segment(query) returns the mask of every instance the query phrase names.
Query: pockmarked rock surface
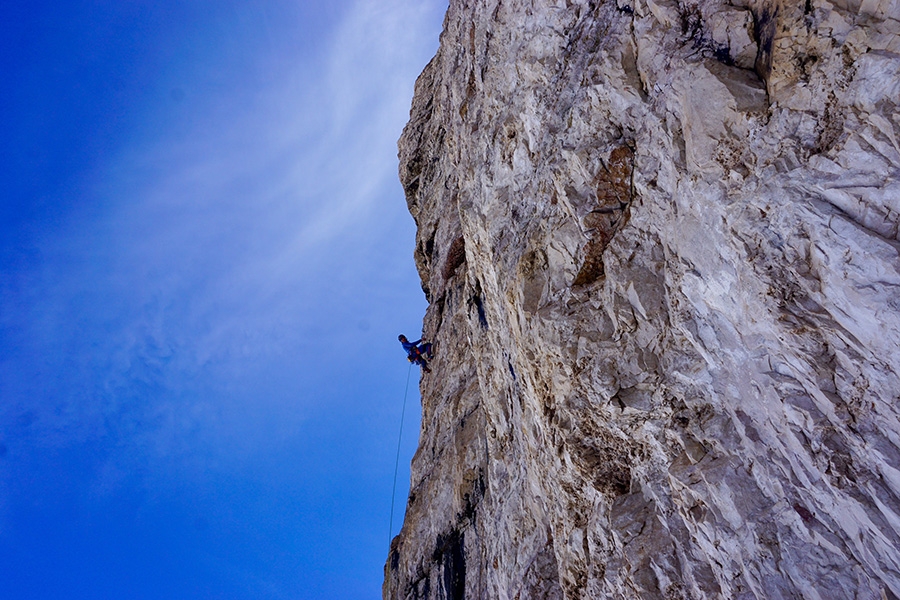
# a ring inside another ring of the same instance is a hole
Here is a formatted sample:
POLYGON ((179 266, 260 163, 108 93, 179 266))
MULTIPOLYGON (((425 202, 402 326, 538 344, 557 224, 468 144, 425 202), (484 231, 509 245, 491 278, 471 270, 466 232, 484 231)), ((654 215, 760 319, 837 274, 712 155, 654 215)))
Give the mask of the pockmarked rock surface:
POLYGON ((423 417, 404 526, 389 548, 383 593, 389 599, 776 598, 886 600, 900 598, 900 131, 900 0, 451 0, 438 53, 418 80, 410 120, 400 141, 400 175, 418 230, 415 258, 428 301, 423 334, 437 345, 431 372, 422 379, 423 417))

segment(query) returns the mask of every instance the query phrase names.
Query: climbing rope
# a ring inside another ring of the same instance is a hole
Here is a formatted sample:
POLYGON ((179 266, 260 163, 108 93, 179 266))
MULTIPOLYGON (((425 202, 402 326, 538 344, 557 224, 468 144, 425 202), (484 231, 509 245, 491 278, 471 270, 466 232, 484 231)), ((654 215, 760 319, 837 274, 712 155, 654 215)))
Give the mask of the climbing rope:
POLYGON ((402 436, 403 424, 405 413, 405 408, 407 401, 409 383, 413 364, 411 362, 408 372, 408 376, 406 381, 402 412, 401 416, 395 465, 391 503, 391 509, 389 531, 389 546, 392 539, 393 527, 394 506, 395 500, 397 475, 398 473, 400 452, 402 436))

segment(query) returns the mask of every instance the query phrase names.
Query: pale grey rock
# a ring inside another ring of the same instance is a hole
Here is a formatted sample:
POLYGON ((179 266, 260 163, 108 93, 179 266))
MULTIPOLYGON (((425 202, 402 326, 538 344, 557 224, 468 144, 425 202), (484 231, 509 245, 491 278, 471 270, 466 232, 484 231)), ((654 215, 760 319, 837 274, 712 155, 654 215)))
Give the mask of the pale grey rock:
POLYGON ((694 0, 501 0, 452 0, 438 52, 419 79, 408 125, 400 142, 400 174, 418 230, 415 258, 429 303, 423 330, 437 344, 433 372, 422 381, 423 417, 405 522, 385 565, 385 599, 680 598, 900 599, 900 210, 900 2, 896 0, 694 0))

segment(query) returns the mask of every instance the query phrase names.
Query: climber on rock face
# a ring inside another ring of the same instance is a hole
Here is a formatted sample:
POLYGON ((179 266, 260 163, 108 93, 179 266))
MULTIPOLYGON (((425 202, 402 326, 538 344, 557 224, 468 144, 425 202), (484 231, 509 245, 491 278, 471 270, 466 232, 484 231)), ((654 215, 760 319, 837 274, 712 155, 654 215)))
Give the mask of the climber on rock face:
POLYGON ((402 333, 397 337, 406 352, 409 362, 417 364, 421 366, 423 371, 427 373, 430 372, 427 361, 433 358, 432 347, 432 343, 422 343, 421 339, 411 343, 402 333))

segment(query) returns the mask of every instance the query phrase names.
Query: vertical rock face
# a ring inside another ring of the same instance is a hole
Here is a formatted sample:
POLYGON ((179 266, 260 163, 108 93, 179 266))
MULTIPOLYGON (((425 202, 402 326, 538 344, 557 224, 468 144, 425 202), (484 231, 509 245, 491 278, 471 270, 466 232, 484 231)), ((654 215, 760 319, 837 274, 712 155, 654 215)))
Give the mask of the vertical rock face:
POLYGON ((385 565, 384 597, 395 599, 729 598, 900 599, 900 243, 900 21, 899 0, 451 0, 439 51, 418 80, 409 123, 400 142, 400 174, 418 230, 415 258, 429 303, 423 334, 437 343, 433 372, 422 381, 423 419, 405 522, 385 565))

